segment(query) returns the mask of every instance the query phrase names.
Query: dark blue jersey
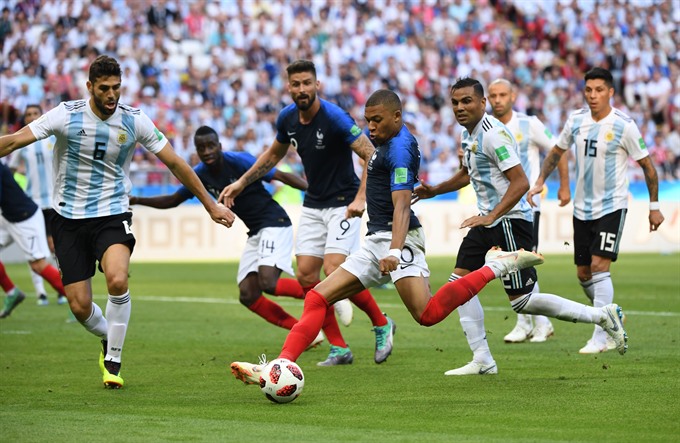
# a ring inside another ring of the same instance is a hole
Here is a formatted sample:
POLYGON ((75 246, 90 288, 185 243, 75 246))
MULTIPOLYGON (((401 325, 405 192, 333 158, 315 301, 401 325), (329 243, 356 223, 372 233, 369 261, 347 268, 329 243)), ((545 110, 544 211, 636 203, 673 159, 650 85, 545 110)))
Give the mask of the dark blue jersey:
POLYGON ((303 206, 311 208, 328 208, 345 206, 353 201, 357 193, 360 181, 355 173, 350 145, 361 135, 361 130, 349 114, 336 105, 316 97, 322 106, 309 124, 300 124, 297 106, 293 103, 281 111, 276 122, 277 132, 276 140, 283 144, 290 144, 297 149, 303 164, 308 184, 303 206))
POLYGON ((15 180, 12 172, 7 166, 0 162, 0 211, 2 215, 8 222, 15 223, 24 221, 33 216, 38 209, 38 206, 25 193, 15 180))
MULTIPOLYGON (((394 207, 391 192, 401 190, 413 191, 418 179, 418 173, 420 162, 420 153, 418 144, 415 138, 404 125, 396 136, 379 146, 375 146, 376 150, 368 164, 367 187, 367 209, 369 220, 367 224, 369 235, 379 231, 391 231, 392 227, 394 207)), ((420 222, 411 209, 410 214, 409 230, 420 227, 420 222)))
MULTIPOLYGON (((248 237, 257 234, 260 229, 267 227, 276 227, 291 226, 291 222, 287 214, 281 206, 275 202, 260 180, 249 185, 235 198, 233 207, 231 209, 245 224, 249 230, 248 237)), ((223 152, 223 166, 217 175, 213 175, 205 164, 201 163, 194 168, 199 178, 210 194, 217 198, 224 188, 238 179, 255 163, 256 158, 247 152, 223 152)), ((182 196, 188 199, 194 196, 189 189, 183 186, 178 191, 182 196)), ((271 181, 276 169, 272 170, 264 176, 262 180, 271 181)))

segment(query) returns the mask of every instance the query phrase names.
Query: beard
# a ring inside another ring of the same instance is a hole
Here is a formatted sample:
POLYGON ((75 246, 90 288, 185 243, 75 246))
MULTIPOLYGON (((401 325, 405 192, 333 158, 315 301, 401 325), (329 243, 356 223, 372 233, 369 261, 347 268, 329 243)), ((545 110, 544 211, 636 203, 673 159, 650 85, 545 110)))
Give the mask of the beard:
POLYGON ((117 100, 116 103, 116 107, 115 107, 111 110, 105 107, 104 102, 101 100, 95 95, 93 95, 93 101, 96 107, 101 114, 106 115, 112 115, 115 111, 117 108, 117 100))
POLYGON ((313 104, 315 102, 316 98, 316 94, 314 92, 313 94, 303 95, 303 97, 301 97, 307 101, 303 103, 300 102, 300 95, 294 100, 299 110, 304 111, 308 110, 313 104))

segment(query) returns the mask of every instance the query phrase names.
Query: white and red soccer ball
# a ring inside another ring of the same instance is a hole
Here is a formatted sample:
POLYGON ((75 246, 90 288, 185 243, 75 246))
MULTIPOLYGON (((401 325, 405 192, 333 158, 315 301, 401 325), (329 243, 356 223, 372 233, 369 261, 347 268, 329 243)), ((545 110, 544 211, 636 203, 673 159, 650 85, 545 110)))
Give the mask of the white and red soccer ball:
POLYGON ((301 369, 296 363, 286 359, 275 359, 267 364, 261 373, 260 380, 260 388, 267 398, 273 402, 278 403, 289 403, 296 399, 302 392, 304 385, 304 375, 301 369))

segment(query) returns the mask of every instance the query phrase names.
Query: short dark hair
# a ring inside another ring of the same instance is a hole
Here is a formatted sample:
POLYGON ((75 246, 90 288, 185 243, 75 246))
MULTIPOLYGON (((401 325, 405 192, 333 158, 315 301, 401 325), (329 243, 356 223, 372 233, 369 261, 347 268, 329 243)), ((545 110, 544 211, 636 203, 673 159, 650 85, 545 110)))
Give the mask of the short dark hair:
POLYGON ((40 113, 42 114, 43 112, 42 108, 40 104, 33 103, 31 104, 26 105, 25 109, 24 113, 25 112, 30 108, 37 108, 40 113))
POLYGON ((96 80, 101 77, 112 76, 121 77, 121 69, 116 59, 105 55, 100 55, 90 65, 88 78, 91 83, 95 83, 96 80))
POLYGON ((381 89, 372 93, 366 102, 365 107, 377 106, 378 105, 383 105, 391 110, 397 111, 397 110, 401 111, 402 107, 402 104, 400 99, 396 93, 388 89, 381 89))
POLYGON ((301 59, 293 62, 286 68, 288 76, 293 74, 307 72, 311 72, 316 79, 317 75, 316 70, 314 63, 308 60, 301 59))
POLYGON ((484 98, 485 94, 484 89, 481 83, 477 80, 473 78, 469 77, 463 77, 457 79, 456 83, 451 86, 450 91, 452 93, 456 90, 468 87, 473 87, 475 95, 480 98, 484 98))
POLYGON ((199 127, 196 131, 194 135, 194 137, 209 135, 214 135, 215 137, 219 137, 216 131, 212 128, 204 125, 204 126, 199 127))
POLYGON ((603 79, 608 88, 613 88, 613 77, 610 71, 604 68, 599 67, 595 67, 587 71, 584 78, 585 81, 597 79, 603 79))

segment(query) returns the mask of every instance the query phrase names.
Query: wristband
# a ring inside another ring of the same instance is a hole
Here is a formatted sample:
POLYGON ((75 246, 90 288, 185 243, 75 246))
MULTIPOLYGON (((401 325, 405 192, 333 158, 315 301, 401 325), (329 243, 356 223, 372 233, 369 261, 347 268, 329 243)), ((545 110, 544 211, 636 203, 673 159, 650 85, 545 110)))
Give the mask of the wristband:
POLYGON ((402 250, 394 248, 396 249, 390 249, 388 253, 389 256, 392 256, 398 259, 399 261, 401 258, 401 251, 402 250))
POLYGON ((657 201, 652 201, 654 202, 650 202, 649 207, 650 211, 659 210, 660 210, 660 203, 657 201))

